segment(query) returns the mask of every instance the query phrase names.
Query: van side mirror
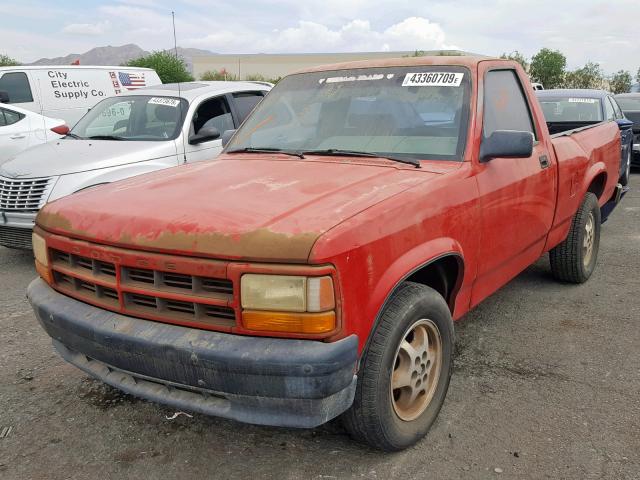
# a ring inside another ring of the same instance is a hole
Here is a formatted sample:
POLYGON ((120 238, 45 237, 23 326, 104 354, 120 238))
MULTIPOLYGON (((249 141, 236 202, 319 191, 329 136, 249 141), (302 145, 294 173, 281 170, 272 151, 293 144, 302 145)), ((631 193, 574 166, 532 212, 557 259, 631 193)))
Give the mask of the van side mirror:
POLYGON ((519 158, 530 157, 533 152, 533 146, 534 138, 531 132, 505 130, 496 130, 489 137, 483 139, 480 149, 480 162, 484 163, 496 157, 511 157, 519 158))
POLYGON ((227 145, 234 134, 235 134, 236 130, 235 129, 233 130, 226 130, 222 135, 222 145, 223 149, 227 145))
POLYGON ((0 91, 0 103, 10 103, 10 98, 8 92, 4 91, 0 91))
POLYGON ((202 127, 197 134, 190 135, 187 143, 194 145, 214 140, 220 138, 220 133, 218 129, 214 127, 202 127))

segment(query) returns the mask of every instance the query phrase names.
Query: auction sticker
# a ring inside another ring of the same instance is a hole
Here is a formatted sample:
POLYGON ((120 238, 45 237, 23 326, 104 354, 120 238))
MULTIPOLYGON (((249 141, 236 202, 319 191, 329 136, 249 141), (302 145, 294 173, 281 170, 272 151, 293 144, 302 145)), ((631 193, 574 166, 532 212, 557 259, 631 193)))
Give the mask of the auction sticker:
POLYGON ((465 73, 443 72, 424 72, 422 73, 407 73, 403 81, 402 86, 434 86, 438 87, 445 86, 450 86, 459 87, 465 73))
POLYGON ((598 100, 594 98, 583 98, 577 97, 579 98, 569 98, 568 101, 570 103, 588 103, 592 104, 598 102, 598 100))
POLYGON ((159 105, 163 105, 173 107, 177 107, 179 104, 179 100, 174 98, 160 97, 154 97, 149 100, 148 104, 159 105))

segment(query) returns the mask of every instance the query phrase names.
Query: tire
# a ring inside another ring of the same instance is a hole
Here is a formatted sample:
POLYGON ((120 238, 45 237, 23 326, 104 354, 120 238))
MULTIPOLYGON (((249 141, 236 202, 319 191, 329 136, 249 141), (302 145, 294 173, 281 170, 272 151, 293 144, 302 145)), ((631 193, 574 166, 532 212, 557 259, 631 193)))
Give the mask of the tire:
POLYGON ((399 287, 385 307, 361 362, 354 402, 350 409, 342 416, 344 426, 353 438, 383 451, 399 451, 412 445, 425 436, 434 422, 443 404, 448 388, 453 366, 454 340, 454 327, 449 309, 443 297, 431 288, 412 282, 405 282, 399 287), (411 357, 402 340, 419 347, 414 351, 418 356, 411 357), (392 389, 392 376, 402 385, 406 379, 411 384, 401 388, 392 389), (427 351, 420 350, 421 338, 429 338, 427 351), (422 391, 411 404, 411 392, 422 391))
POLYGON ((561 281, 575 283, 585 283, 592 274, 596 265, 600 239, 601 215, 597 197, 592 193, 588 192, 585 197, 572 221, 571 227, 567 237, 563 242, 550 251, 550 263, 552 272, 555 278, 561 281))
POLYGON ((631 166, 631 157, 632 145, 630 145, 627 153, 626 160, 626 167, 625 171, 621 177, 620 178, 620 182, 622 186, 627 186, 629 182, 631 166))

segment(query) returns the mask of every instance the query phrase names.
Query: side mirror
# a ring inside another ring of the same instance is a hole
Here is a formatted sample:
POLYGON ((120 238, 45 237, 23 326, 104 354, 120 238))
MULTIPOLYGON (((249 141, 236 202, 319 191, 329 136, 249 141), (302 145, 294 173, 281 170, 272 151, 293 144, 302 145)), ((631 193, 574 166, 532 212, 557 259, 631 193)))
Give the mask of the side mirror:
POLYGON ((8 92, 4 91, 0 91, 0 103, 10 103, 10 98, 8 92))
POLYGON ((233 130, 226 130, 222 135, 222 146, 224 149, 228 143, 234 134, 235 134, 236 130, 235 129, 233 130))
POLYGON ((214 140, 220 138, 220 133, 218 129, 214 127, 202 127, 197 134, 191 135, 188 140, 188 144, 194 145, 214 140))
POLYGON ((626 118, 621 118, 623 119, 617 119, 616 121, 620 129, 627 129, 633 127, 634 123, 634 122, 626 118))
POLYGON ((480 149, 480 162, 486 162, 497 157, 514 157, 519 158, 530 157, 533 152, 533 144, 534 138, 532 133, 521 131, 499 130, 494 132, 487 138, 483 139, 480 149))

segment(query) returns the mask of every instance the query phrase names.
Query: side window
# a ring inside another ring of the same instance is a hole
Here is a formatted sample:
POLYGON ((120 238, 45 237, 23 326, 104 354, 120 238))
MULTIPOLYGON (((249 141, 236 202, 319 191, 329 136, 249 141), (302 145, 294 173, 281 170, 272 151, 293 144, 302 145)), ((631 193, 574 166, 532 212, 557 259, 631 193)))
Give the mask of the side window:
POLYGON ((262 100, 264 96, 263 92, 239 92, 233 94, 234 102, 240 118, 239 119, 241 124, 251 112, 258 103, 262 100))
POLYGON ((613 106, 608 96, 604 101, 605 105, 605 116, 606 120, 614 120, 615 118, 615 114, 613 106))
POLYGON ((16 123, 25 118, 25 115, 20 113, 5 109, 0 109, 2 115, 3 125, 8 126, 16 123))
POLYGON ((27 75, 23 72, 10 72, 12 73, 7 73, 0 77, 0 91, 6 91, 9 96, 9 103, 24 103, 33 102, 33 98, 27 75))
POLYGON ((612 103, 615 114, 615 118, 620 119, 624 118, 624 115, 621 110, 619 105, 616 100, 612 97, 609 97, 610 102, 612 103))
POLYGON ((484 88, 484 109, 483 132, 485 138, 490 136, 495 130, 514 130, 531 132, 537 138, 533 125, 531 113, 519 80, 513 70, 497 70, 488 72, 485 77, 484 88))
POLYGON ((212 99, 207 100, 200 104, 194 115, 192 123, 193 129, 193 133, 197 133, 204 127, 215 127, 221 134, 226 130, 230 130, 234 129, 233 120, 229 106, 224 97, 217 97, 212 99))

